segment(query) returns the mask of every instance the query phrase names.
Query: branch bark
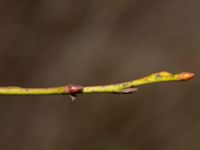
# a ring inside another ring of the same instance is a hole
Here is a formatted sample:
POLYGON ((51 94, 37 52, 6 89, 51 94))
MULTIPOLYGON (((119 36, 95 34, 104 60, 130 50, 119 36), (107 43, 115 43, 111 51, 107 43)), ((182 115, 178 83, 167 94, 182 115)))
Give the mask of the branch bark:
POLYGON ((177 74, 172 74, 168 72, 157 72, 159 73, 154 73, 143 78, 126 82, 115 84, 106 85, 92 86, 71 85, 57 87, 47 88, 32 88, 12 87, 0 87, 0 95, 69 95, 73 98, 78 94, 103 93, 108 93, 125 94, 129 94, 134 92, 138 90, 136 87, 138 86, 155 83, 162 82, 181 81, 185 81, 190 79, 195 76, 194 75, 193 73, 185 72, 177 74))

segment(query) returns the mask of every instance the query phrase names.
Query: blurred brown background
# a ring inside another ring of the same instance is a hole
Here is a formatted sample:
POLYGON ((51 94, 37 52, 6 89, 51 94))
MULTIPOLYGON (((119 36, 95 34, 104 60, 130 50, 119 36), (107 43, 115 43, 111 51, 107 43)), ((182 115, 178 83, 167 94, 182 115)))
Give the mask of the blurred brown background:
POLYGON ((150 73, 166 70, 174 73, 188 71, 196 73, 196 78, 188 82, 169 83, 152 85, 141 87, 139 92, 129 95, 96 94, 90 95, 80 95, 77 100, 72 102, 68 96, 46 96, 20 97, 16 96, 10 97, 0 96, 0 150, 7 150, 134 150, 200 150, 200 98, 199 85, 200 35, 200 0, 188 0, 184 1, 178 0, 161 1, 133 0, 60 0, 56 1, 50 0, 0 0, 0 86, 9 86, 14 85, 30 87, 39 87, 58 86, 73 83, 85 85, 102 84, 125 81, 144 76, 150 73))

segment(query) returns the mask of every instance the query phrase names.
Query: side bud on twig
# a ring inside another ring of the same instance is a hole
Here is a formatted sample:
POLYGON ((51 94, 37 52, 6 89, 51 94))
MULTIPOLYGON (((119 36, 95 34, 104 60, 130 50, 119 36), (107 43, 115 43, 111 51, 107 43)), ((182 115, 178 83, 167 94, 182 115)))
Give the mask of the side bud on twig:
POLYGON ((71 84, 67 86, 66 86, 65 90, 66 94, 69 94, 72 100, 75 100, 77 95, 78 94, 82 93, 82 91, 83 87, 80 85, 75 85, 71 84))

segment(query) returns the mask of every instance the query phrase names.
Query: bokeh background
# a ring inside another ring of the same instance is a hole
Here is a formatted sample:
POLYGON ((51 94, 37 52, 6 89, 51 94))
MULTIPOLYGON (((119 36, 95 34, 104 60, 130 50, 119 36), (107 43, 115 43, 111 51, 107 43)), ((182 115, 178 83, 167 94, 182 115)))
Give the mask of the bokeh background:
POLYGON ((145 76, 151 73, 165 70, 174 73, 188 71, 196 73, 196 78, 187 82, 157 84, 141 87, 139 92, 129 95, 96 94, 88 95, 80 95, 76 101, 72 101, 68 96, 38 96, 26 97, 14 96, 10 97, 0 96, 0 150, 116 150, 200 150, 200 97, 199 86, 200 80, 198 76, 199 72, 200 48, 200 0, 188 0, 184 1, 178 0, 159 1, 137 0, 49 0, 0 0, 0 86, 47 87, 65 85, 71 83, 86 85, 103 84, 130 80, 145 76))

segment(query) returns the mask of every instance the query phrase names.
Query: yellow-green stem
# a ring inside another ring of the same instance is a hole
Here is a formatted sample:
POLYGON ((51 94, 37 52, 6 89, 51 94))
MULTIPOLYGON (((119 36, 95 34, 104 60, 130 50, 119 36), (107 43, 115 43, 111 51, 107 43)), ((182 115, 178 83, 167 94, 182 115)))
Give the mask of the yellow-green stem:
POLYGON ((47 88, 30 88, 14 87, 0 87, 0 95, 61 95, 65 94, 65 87, 61 87, 47 88))
POLYGON ((58 87, 48 88, 32 88, 12 87, 0 87, 0 95, 59 95, 68 94, 74 96, 77 94, 81 94, 100 93, 116 93, 127 94, 135 92, 137 90, 135 87, 143 85, 150 84, 158 82, 182 81, 189 80, 195 75, 192 73, 185 72, 177 74, 173 74, 166 72, 158 72, 160 73, 155 73, 140 79, 135 80, 121 83, 117 84, 104 85, 96 86, 89 86, 71 85, 58 87))
MULTIPOLYGON (((177 74, 173 74, 163 71, 164 72, 155 73, 140 79, 135 80, 122 83, 117 84, 113 84, 104 86, 94 86, 86 87, 83 89, 83 93, 103 93, 107 92, 118 93, 123 93, 124 90, 139 86, 149 84, 160 82, 180 81, 183 81, 191 79, 194 75, 193 73, 184 72, 182 73, 177 74)), ((126 91, 125 92, 126 94, 126 91)))

